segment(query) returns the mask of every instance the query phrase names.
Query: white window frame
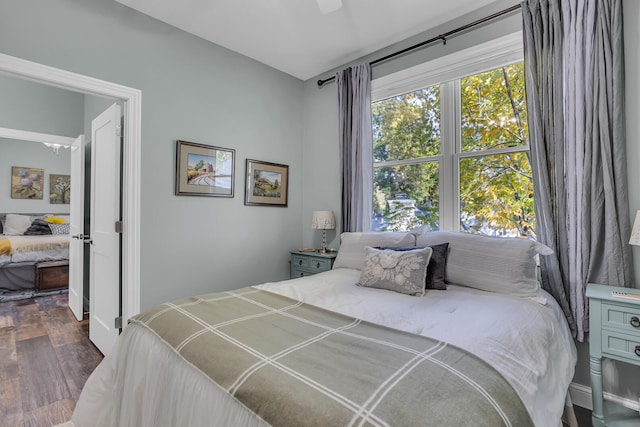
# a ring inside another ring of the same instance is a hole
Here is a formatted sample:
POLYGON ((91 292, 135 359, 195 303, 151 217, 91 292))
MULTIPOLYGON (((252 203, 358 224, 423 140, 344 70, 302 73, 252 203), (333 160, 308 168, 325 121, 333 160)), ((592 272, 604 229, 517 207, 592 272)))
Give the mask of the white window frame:
POLYGON ((522 33, 519 31, 482 44, 388 75, 372 80, 372 103, 435 85, 440 85, 441 110, 440 114, 441 136, 441 155, 420 158, 380 162, 374 162, 373 167, 388 167, 434 161, 439 163, 439 222, 440 230, 453 231, 460 231, 460 196, 459 167, 460 159, 529 151, 529 145, 467 152, 461 151, 460 108, 460 79, 524 60, 522 33))

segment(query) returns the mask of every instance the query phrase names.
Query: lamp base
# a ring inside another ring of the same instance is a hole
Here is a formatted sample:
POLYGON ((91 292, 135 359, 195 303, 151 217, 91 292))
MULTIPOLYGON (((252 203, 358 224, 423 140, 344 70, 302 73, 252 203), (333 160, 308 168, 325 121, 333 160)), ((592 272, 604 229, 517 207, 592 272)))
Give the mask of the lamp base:
POLYGON ((320 253, 326 254, 327 253, 326 248, 326 230, 323 229, 322 232, 322 249, 321 247, 320 253))

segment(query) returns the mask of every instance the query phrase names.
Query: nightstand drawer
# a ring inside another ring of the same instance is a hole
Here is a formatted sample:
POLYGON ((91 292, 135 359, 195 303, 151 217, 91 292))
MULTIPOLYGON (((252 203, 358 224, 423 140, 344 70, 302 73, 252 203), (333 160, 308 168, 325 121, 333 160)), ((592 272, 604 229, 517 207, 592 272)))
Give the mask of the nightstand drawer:
POLYGON ((292 255, 291 261, 292 265, 292 268, 307 269, 316 273, 319 272, 330 270, 332 265, 332 259, 323 259, 316 257, 308 257, 296 255, 292 255))
POLYGON ((332 260, 328 259, 310 259, 308 264, 308 268, 313 271, 317 273, 318 272, 327 271, 331 269, 332 264, 332 260))
MULTIPOLYGON (((292 267, 306 268, 309 266, 310 258, 306 256, 294 255, 292 255, 291 260, 292 267)), ((313 261, 312 258, 311 261, 313 261)))
POLYGON ((631 307, 603 302, 602 305, 602 328, 619 332, 637 334, 640 338, 640 308, 636 307, 631 307))
POLYGON ((602 352, 606 355, 616 356, 621 359, 637 365, 640 364, 640 337, 636 338, 627 334, 602 330, 602 352))
POLYGON ((309 276, 314 274, 309 272, 308 271, 293 267, 292 266, 290 275, 291 279, 296 278, 304 277, 309 276))
POLYGON ((331 270, 336 254, 331 253, 323 254, 316 252, 308 252, 292 251, 291 256, 290 275, 292 279, 309 276, 322 272, 331 270))

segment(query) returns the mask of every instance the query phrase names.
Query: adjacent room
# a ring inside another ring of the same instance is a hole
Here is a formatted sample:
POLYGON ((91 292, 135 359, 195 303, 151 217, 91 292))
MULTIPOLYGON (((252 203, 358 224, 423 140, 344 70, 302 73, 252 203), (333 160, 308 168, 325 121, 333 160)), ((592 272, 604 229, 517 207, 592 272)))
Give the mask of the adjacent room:
POLYGON ((0 0, 0 299, 0 425, 20 426, 326 425, 639 426, 640 312, 640 178, 640 87, 633 77, 640 72, 640 4, 633 0, 452 0, 448 2, 393 2, 385 0, 180 1, 112 0, 0 0))

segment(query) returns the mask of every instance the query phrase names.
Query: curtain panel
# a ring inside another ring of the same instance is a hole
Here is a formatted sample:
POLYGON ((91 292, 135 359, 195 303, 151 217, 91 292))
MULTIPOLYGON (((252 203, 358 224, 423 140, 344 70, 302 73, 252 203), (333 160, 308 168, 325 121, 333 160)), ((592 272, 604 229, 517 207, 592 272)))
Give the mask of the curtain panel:
POLYGON ((624 123, 624 68, 622 34, 622 0, 526 0, 522 3, 527 101, 538 240, 554 249, 556 255, 541 257, 542 286, 557 299, 564 311, 575 338, 582 342, 588 329, 588 305, 584 295, 588 282, 630 287, 633 283, 631 251, 627 242, 630 232, 628 197, 626 178, 626 145, 624 123))
POLYGON ((373 189, 373 152, 371 102, 371 68, 369 64, 363 64, 342 70, 336 74, 336 79, 338 94, 339 116, 339 136, 341 191, 342 196, 341 207, 341 232, 356 231, 369 231, 371 222, 373 189))

